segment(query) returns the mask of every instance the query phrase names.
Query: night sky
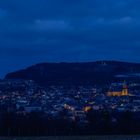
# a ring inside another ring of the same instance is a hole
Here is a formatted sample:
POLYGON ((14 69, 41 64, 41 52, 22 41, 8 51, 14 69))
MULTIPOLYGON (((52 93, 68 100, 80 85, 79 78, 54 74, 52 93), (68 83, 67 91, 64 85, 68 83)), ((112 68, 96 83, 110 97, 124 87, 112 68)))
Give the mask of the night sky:
POLYGON ((59 62, 64 61, 68 62, 106 60, 118 60, 125 61, 140 62, 140 0, 0 0, 0 77, 2 77, 8 72, 14 71, 36 63, 43 62, 59 62))

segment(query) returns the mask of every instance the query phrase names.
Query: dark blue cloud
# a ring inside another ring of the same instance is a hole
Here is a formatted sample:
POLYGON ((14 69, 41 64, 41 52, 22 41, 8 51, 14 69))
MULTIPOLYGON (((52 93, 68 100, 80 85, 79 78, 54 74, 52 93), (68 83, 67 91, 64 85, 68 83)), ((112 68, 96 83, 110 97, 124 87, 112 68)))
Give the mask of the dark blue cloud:
POLYGON ((111 60, 109 59, 118 60, 140 62, 140 15, 140 7, 139 9, 140 1, 138 0, 11 0, 0 0, 0 57, 1 71, 0 76, 10 71, 25 67, 34 63, 45 61, 92 61, 102 59, 104 59, 111 60))

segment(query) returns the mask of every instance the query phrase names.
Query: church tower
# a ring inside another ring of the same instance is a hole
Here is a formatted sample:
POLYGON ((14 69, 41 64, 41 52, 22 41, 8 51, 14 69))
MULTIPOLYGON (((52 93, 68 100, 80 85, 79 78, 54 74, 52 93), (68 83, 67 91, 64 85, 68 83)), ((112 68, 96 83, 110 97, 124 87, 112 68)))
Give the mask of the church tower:
POLYGON ((122 96, 127 96, 128 94, 128 87, 124 81, 124 83, 122 92, 122 96))

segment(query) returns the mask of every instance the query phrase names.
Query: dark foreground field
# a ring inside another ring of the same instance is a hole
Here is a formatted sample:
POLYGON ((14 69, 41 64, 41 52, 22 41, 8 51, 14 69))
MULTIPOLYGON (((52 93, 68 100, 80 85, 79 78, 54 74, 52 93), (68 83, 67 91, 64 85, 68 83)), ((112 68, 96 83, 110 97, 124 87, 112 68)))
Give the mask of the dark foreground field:
POLYGON ((17 138, 16 137, 4 138, 0 138, 0 140, 140 140, 140 136, 73 136, 67 137, 67 136, 65 137, 23 137, 25 138, 21 137, 17 138))

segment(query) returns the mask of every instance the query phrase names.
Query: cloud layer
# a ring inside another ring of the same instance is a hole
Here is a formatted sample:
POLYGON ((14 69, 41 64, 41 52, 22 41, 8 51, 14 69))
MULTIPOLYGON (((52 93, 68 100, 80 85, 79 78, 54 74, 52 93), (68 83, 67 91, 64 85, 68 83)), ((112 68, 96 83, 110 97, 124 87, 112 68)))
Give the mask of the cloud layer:
POLYGON ((102 59, 108 59, 118 60, 140 62, 140 1, 138 0, 11 0, 0 0, 0 53, 1 75, 9 71, 17 69, 22 68, 33 63, 52 61, 92 61, 102 59))

